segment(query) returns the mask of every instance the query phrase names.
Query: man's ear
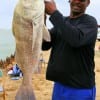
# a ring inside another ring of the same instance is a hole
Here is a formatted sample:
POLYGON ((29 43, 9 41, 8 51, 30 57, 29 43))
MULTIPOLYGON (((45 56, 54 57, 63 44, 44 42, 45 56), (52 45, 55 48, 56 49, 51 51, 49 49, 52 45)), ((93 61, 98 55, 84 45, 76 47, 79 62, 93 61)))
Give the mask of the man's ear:
POLYGON ((90 3, 90 0, 87 0, 87 8, 90 3))

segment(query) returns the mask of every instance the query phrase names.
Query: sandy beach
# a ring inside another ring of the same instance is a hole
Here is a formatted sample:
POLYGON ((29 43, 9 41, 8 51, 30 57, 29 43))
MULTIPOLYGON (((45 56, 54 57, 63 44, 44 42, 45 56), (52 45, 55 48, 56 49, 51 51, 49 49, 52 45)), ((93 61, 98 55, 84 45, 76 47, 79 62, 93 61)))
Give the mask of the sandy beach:
MULTIPOLYGON (((48 60, 50 52, 51 51, 46 51, 44 52, 43 53, 43 59, 44 59, 46 63, 44 63, 46 64, 42 63, 41 73, 39 74, 34 74, 32 79, 34 92, 35 92, 37 100, 51 100, 52 90, 53 84, 54 83, 45 79, 45 73, 48 60)), ((6 70, 4 68, 3 73, 3 77, 0 78, 0 86, 3 86, 4 91, 2 92, 0 92, 0 100, 14 100, 15 96, 16 93, 21 83, 22 79, 21 77, 19 80, 11 80, 11 79, 7 74, 6 70)), ((95 51, 95 60, 96 66, 95 64, 96 68, 95 66, 96 78, 96 83, 97 91, 96 100, 100 100, 100 50, 98 50, 98 46, 100 46, 100 42, 97 41, 95 51)))

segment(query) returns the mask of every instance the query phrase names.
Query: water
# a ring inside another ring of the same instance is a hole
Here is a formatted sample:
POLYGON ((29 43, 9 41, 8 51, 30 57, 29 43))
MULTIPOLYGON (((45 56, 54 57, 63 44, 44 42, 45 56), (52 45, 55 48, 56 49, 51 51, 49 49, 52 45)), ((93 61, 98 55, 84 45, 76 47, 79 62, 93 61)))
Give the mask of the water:
POLYGON ((7 58, 5 57, 10 57, 12 53, 13 55, 15 52, 15 39, 14 38, 11 30, 1 29, 0 30, 0 59, 4 60, 7 58))

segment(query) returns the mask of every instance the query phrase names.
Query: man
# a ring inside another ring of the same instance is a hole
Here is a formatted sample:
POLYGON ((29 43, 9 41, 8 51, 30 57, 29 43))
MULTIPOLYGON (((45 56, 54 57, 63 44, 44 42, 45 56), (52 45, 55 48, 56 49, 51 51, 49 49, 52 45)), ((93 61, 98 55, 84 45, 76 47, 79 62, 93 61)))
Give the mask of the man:
POLYGON ((97 33, 97 23, 95 18, 87 14, 85 14, 86 9, 90 3, 90 0, 71 0, 69 1, 70 7, 70 15, 67 17, 65 17, 57 10, 55 2, 53 0, 50 2, 45 2, 46 12, 46 13, 50 15, 50 20, 54 26, 54 28, 50 30, 51 40, 51 42, 49 42, 43 41, 42 49, 45 50, 47 50, 51 48, 51 53, 47 68, 46 77, 47 79, 55 82, 52 96, 52 100, 95 100, 96 91, 95 84, 95 74, 94 70, 95 66, 94 57, 94 50, 97 33))

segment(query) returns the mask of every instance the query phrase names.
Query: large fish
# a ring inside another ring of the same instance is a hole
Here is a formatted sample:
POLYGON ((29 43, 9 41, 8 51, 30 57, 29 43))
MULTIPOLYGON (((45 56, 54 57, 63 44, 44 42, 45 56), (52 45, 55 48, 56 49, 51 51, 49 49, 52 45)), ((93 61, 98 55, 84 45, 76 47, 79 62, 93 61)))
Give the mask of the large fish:
POLYGON ((16 61, 23 73, 23 78, 22 83, 16 95, 15 100, 36 100, 33 89, 32 88, 32 75, 34 71, 32 70, 36 70, 38 64, 40 52, 41 51, 41 47, 43 36, 45 40, 50 41, 50 37, 48 32, 44 24, 44 11, 45 7, 44 4, 44 0, 19 0, 15 8, 14 13, 12 26, 13 32, 15 38, 16 44, 16 50, 15 55, 16 61), (46 34, 45 35, 44 37, 42 33, 46 34))

